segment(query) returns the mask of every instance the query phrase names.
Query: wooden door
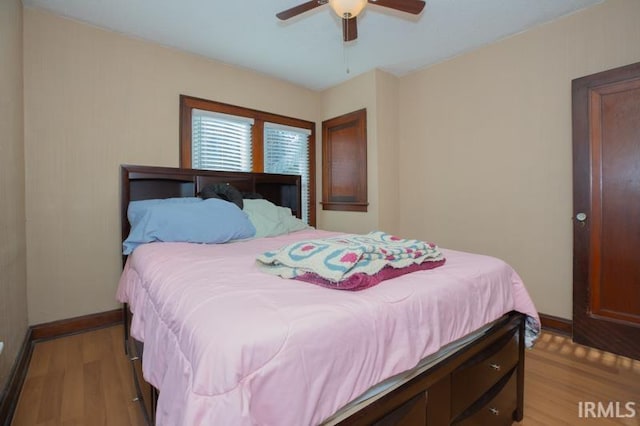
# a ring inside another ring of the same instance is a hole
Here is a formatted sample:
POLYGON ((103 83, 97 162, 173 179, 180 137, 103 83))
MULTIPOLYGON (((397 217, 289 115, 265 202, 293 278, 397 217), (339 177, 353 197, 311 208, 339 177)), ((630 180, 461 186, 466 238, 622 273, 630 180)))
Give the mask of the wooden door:
POLYGON ((323 210, 368 212, 367 191, 367 115, 366 108, 343 115, 322 122, 322 144, 323 156, 322 161, 323 197, 322 202, 323 210))
POLYGON ((573 312, 573 339, 577 342, 640 360, 640 63, 638 63, 574 80, 572 85, 573 103, 574 255, 573 312))

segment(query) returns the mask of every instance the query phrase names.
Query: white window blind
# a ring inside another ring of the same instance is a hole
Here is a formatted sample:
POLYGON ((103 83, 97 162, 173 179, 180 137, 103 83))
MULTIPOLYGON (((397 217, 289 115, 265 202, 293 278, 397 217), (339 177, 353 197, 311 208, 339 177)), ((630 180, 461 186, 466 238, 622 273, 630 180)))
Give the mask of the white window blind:
POLYGON ((301 175, 302 197, 302 220, 308 223, 308 219, 310 206, 309 193, 309 136, 311 132, 305 129, 281 125, 273 123, 265 123, 264 128, 264 172, 271 173, 290 174, 301 175))
POLYGON ((198 169, 241 171, 252 171, 252 133, 253 119, 208 111, 192 109, 192 167, 198 169))

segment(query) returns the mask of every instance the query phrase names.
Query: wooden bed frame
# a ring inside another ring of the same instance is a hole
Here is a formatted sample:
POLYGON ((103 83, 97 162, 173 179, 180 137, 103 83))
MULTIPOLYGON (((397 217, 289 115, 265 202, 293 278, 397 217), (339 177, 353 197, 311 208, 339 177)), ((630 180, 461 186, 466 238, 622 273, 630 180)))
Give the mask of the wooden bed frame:
MULTIPOLYGON (((432 366, 393 390, 344 416, 336 417, 340 425, 462 425, 506 425, 523 419, 524 379, 524 355, 525 315, 511 311, 498 320, 485 332, 432 366)), ((123 242, 130 231, 126 213, 129 201, 158 198, 195 196, 205 185, 213 183, 231 183, 241 191, 260 193, 265 198, 278 205, 290 207, 296 216, 300 218, 301 181, 299 176, 258 173, 210 171, 146 166, 121 166, 121 213, 123 242)), ((125 350, 131 361, 137 396, 149 424, 154 424, 158 391, 143 379, 141 359, 144 348, 142 343, 129 336, 131 314, 126 304, 123 308, 125 319, 125 350)))

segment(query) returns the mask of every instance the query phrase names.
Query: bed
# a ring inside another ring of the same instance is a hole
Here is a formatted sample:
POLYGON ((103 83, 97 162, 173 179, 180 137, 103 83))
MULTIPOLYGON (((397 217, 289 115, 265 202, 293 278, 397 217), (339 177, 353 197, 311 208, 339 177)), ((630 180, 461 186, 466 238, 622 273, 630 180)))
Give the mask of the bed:
MULTIPOLYGON (((519 277, 507 264, 495 258, 442 249, 447 262, 439 268, 408 274, 359 292, 340 291, 269 275, 255 267, 256 255, 297 241, 331 237, 337 234, 310 228, 266 238, 250 238, 223 244, 163 243, 143 244, 127 257, 117 295, 125 313, 125 349, 131 360, 138 397, 150 424, 225 424, 304 425, 308 424, 379 425, 509 424, 522 419, 524 394, 524 350, 539 330, 538 315, 519 277)), ((273 204, 289 208, 294 216, 300 217, 300 176, 255 173, 223 172, 142 166, 121 166, 122 232, 123 242, 131 232, 127 212, 130 201, 196 196, 205 185, 229 183, 245 193, 258 193, 273 204)))

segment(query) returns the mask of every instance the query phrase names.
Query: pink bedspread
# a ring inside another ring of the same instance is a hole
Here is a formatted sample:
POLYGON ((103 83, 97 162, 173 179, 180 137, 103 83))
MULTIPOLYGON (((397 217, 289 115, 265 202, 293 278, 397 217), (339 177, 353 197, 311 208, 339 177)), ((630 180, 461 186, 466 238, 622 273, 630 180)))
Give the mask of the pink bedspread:
POLYGON ((391 376, 414 367, 419 360, 509 311, 516 310, 537 318, 537 313, 519 276, 503 261, 490 257, 447 250, 442 250, 448 262, 442 267, 401 276, 360 292, 341 292, 294 280, 287 280, 261 272, 254 262, 258 254, 281 247, 298 239, 321 238, 337 234, 323 231, 307 230, 283 236, 218 245, 203 245, 183 243, 155 243, 141 246, 130 256, 116 294, 119 301, 128 303, 134 315, 130 334, 145 343, 143 363, 145 379, 160 390, 157 411, 157 425, 317 425, 373 385, 391 376))

